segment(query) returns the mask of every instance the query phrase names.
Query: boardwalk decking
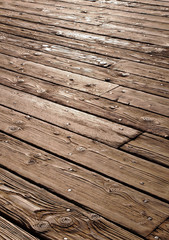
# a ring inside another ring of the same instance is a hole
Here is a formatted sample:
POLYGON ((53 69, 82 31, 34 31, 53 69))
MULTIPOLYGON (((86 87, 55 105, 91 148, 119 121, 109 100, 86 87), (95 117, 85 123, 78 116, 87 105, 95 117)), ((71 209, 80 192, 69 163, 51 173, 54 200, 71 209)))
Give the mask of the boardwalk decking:
POLYGON ((169 0, 143 0, 8 0, 4 1, 0 0, 0 239, 5 240, 43 239, 60 240, 169 240, 169 48, 169 0))

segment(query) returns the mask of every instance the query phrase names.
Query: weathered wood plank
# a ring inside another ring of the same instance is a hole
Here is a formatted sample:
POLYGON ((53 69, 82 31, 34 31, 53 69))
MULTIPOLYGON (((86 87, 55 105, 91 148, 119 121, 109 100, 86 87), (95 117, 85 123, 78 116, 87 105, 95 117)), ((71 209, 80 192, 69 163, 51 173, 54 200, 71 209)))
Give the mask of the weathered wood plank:
POLYGON ((103 98, 84 92, 79 91, 69 88, 57 85, 51 83, 27 76, 3 69, 0 69, 1 74, 0 78, 0 82, 4 85, 33 94, 60 104, 80 110, 88 113, 93 114, 118 123, 120 122, 119 119, 121 119, 121 124, 132 127, 142 131, 146 131, 151 133, 165 137, 167 135, 169 135, 169 122, 167 117, 161 116, 159 118, 159 115, 123 104, 111 101, 111 100, 103 98), (43 95, 40 90, 40 89, 44 90, 43 95))
POLYGON ((121 103, 127 104, 133 106, 147 110, 153 112, 167 116, 169 116, 169 107, 168 109, 169 103, 169 99, 158 96, 157 96, 139 91, 132 89, 126 88, 119 86, 119 87, 104 94, 102 94, 102 96, 112 100, 115 100, 121 103))
POLYGON ((56 240, 60 239, 81 240, 90 239, 88 240, 101 239, 106 240, 110 239, 123 240, 121 239, 134 240, 141 240, 142 238, 138 237, 107 221, 102 217, 88 211, 83 210, 68 202, 61 199, 45 190, 30 183, 0 168, 0 210, 28 229, 30 229, 36 233, 41 237, 45 237, 45 239, 49 239, 56 240))
POLYGON ((164 165, 169 166, 169 147, 168 149, 169 144, 169 140, 162 138, 146 133, 145 133, 136 138, 135 140, 128 143, 123 146, 122 145, 122 149, 135 154, 146 158, 150 160, 151 161, 163 164, 164 165))
MULTIPOLYGON (((113 8, 111 5, 107 5, 107 3, 100 3, 96 1, 95 3, 88 1, 76 1, 72 2, 64 1, 55 1, 53 5, 52 6, 45 4, 45 8, 44 9, 44 5, 39 5, 35 3, 31 3, 20 1, 16 3, 11 0, 8 0, 4 2, 0 0, 1 6, 1 8, 5 8, 6 9, 10 7, 12 7, 15 9, 19 8, 21 6, 25 8, 29 8, 36 9, 37 13, 42 11, 46 14, 51 16, 54 11, 53 6, 55 6, 55 9, 62 7, 61 9, 74 9, 74 12, 78 12, 79 9, 82 10, 85 8, 85 10, 91 10, 88 12, 98 12, 104 16, 106 14, 105 13, 109 16, 113 15, 113 13, 119 12, 121 16, 124 14, 124 16, 131 16, 136 17, 134 16, 135 14, 139 18, 148 18, 148 20, 162 21, 166 21, 168 12, 168 10, 166 7, 166 11, 160 11, 148 9, 140 8, 135 8, 127 6, 127 7, 123 6, 119 6, 116 4, 113 5, 113 8)), ((55 16, 56 18, 56 15, 52 15, 55 16)))
POLYGON ((154 231, 147 237, 146 238, 146 239, 151 240, 168 240, 169 234, 169 219, 168 219, 164 222, 154 231))
MULTIPOLYGON (((70 9, 64 8, 65 14, 63 14, 63 8, 58 9, 57 7, 55 10, 55 14, 57 14, 56 22, 52 20, 54 19, 50 17, 45 17, 45 14, 39 15, 40 13, 32 12, 32 9, 29 14, 29 8, 27 14, 26 9, 18 9, 18 5, 15 11, 11 11, 10 9, 0 9, 1 16, 20 19, 37 23, 39 22, 45 24, 53 26, 63 27, 71 29, 78 30, 105 35, 111 35, 112 31, 118 30, 118 32, 126 32, 130 34, 135 32, 149 35, 158 36, 165 37, 163 38, 169 37, 169 29, 167 30, 153 28, 153 26, 156 26, 157 24, 152 23, 152 27, 140 27, 140 23, 138 24, 135 20, 132 24, 132 19, 130 19, 130 23, 128 17, 126 20, 128 20, 126 25, 125 18, 122 22, 117 22, 115 17, 111 15, 109 19, 102 19, 105 16, 97 12, 95 13, 90 13, 90 11, 83 14, 83 10, 76 10, 76 19, 75 16, 75 11, 70 9), (23 15, 19 14, 19 10, 24 10, 23 15), (91 19, 90 23, 84 19, 91 19), (71 22, 73 18, 76 22, 71 22), (86 13, 87 13, 87 17, 85 17, 86 13), (78 22, 76 20, 78 16, 78 22), (100 19, 102 20, 100 23, 100 19)), ((162 27, 166 25, 165 23, 160 23, 162 27)))
POLYGON ((34 237, 28 233, 17 226, 8 221, 0 216, 0 238, 3 240, 15 240, 13 239, 18 240, 36 240, 38 239, 34 237))
POLYGON ((157 56, 155 55, 162 56, 168 56, 168 49, 166 48, 152 46, 149 44, 142 44, 138 42, 134 42, 134 40, 131 44, 130 42, 122 39, 113 39, 103 36, 96 35, 94 39, 94 36, 90 34, 83 35, 79 35, 77 36, 81 38, 79 40, 76 36, 76 39, 72 39, 68 37, 60 36, 57 35, 53 36, 52 34, 48 34, 44 32, 39 32, 33 31, 29 29, 24 29, 17 26, 13 26, 2 24, 0 24, 1 28, 1 31, 5 31, 5 32, 14 34, 15 35, 21 35, 21 36, 42 41, 45 39, 45 43, 48 42, 48 43, 57 44, 63 46, 79 49, 84 50, 82 49, 87 49, 87 51, 96 52, 97 52, 102 49, 104 49, 101 53, 107 54, 111 56, 110 53, 111 49, 113 53, 113 51, 112 47, 120 48, 125 49, 132 50, 144 53, 148 53, 154 56, 153 57, 157 56), (85 45, 81 43, 84 41, 85 45))
POLYGON ((81 91, 88 92, 94 94, 98 96, 114 88, 118 87, 118 85, 107 82, 105 82, 92 78, 62 70, 40 64, 35 63, 30 61, 26 61, 22 59, 16 58, 2 54, 0 54, 0 66, 15 71, 19 73, 23 73, 28 75, 49 81, 59 85, 66 86, 70 88, 77 89, 81 91))
MULTIPOLYGON (((160 47, 166 49, 168 46, 168 36, 164 37, 164 36, 151 35, 140 33, 134 32, 127 30, 123 30, 123 31, 116 29, 112 31, 112 28, 103 27, 98 26, 87 25, 87 29, 85 31, 81 31, 72 29, 67 29, 63 27, 47 26, 49 25, 43 24, 33 23, 31 22, 0 16, 0 23, 5 24, 7 24, 33 30, 38 28, 38 32, 45 32, 49 34, 54 35, 62 36, 71 38, 80 39, 80 38, 94 40, 95 41, 100 39, 98 38, 110 38, 110 41, 119 40, 119 38, 122 39, 126 39, 126 41, 130 42, 130 46, 134 40, 136 45, 138 43, 137 42, 142 45, 149 43, 150 44, 156 48, 160 47)), ((64 16, 67 16, 66 12, 64 16)))
MULTIPOLYGON (((97 53, 93 53, 91 49, 93 45, 86 46, 82 43, 80 47, 81 50, 71 48, 72 46, 67 47, 65 46, 55 44, 51 44, 47 42, 43 42, 38 40, 34 40, 20 36, 17 36, 9 33, 12 29, 9 25, 6 30, 7 33, 3 32, 0 33, 0 42, 3 42, 26 48, 34 50, 38 50, 44 52, 57 56, 64 57, 70 59, 88 63, 96 65, 99 65, 99 62, 103 61, 111 61, 118 58, 126 60, 130 60, 135 62, 139 62, 160 67, 167 68, 169 67, 169 59, 164 57, 152 55, 150 54, 132 51, 115 47, 109 47, 109 49, 103 46, 98 44, 94 45, 97 49, 97 53)), ((18 35, 21 33, 18 31, 18 35)), ((24 14, 20 15, 23 16, 24 14)), ((5 31, 5 29, 2 30, 5 31)))
MULTIPOLYGON (((93 170, 101 173, 125 183, 147 192, 155 195, 166 200, 169 200, 168 187, 169 178, 168 174, 169 170, 160 166, 123 152, 118 150, 106 148, 106 154, 103 150, 104 146, 100 145, 99 147, 103 153, 101 154, 96 150, 99 148, 92 145, 89 149, 85 149, 86 153, 84 151, 82 159, 79 160, 80 154, 78 151, 71 153, 70 157, 66 155, 61 155, 68 157, 76 163, 80 164, 93 170)), ((18 159, 22 158, 23 154, 30 152, 29 156, 32 156, 32 151, 40 151, 37 149, 32 148, 25 144, 23 144, 19 141, 13 139, 1 133, 2 142, 0 143, 2 156, 6 157, 9 156, 7 165, 4 165, 3 160, 0 162, 9 169, 12 163, 9 161, 13 161, 14 156, 18 159)), ((30 142, 33 140, 30 138, 25 138, 21 136, 22 139, 30 142)), ((77 169, 77 166, 74 164, 68 167, 73 169, 77 169)), ((15 166, 21 165, 19 161, 15 160, 15 166)), ((41 144, 34 140, 34 144, 41 146, 41 144)), ((45 148, 53 151, 53 148, 51 148, 46 145, 45 148)), ((80 149, 80 145, 76 145, 76 150, 80 149)), ((65 150, 65 144, 63 144, 62 149, 65 150)), ((70 149, 74 145, 70 143, 70 149)), ((41 152, 43 156, 46 153, 41 152)), ((49 155, 48 158, 52 158, 49 155)), ((54 152, 57 153, 56 149, 54 152)), ((48 132, 45 134, 48 135, 48 132)))
MULTIPOLYGON (((137 8, 130 7, 129 4, 127 6, 123 6, 116 4, 110 5, 112 4, 107 3, 107 1, 102 2, 104 1, 100 1, 102 0, 92 2, 94 1, 76 0, 78 1, 73 1, 73 4, 77 5, 86 6, 92 6, 94 5, 94 7, 102 8, 107 10, 109 9, 114 10, 118 10, 122 12, 128 12, 130 14, 135 13, 139 13, 147 15, 153 15, 162 16, 166 17, 167 15, 167 9, 166 12, 158 11, 156 10, 137 8)), ((68 1, 63 0, 61 1, 67 4, 68 1)))
MULTIPOLYGON (((39 98, 35 96, 25 93, 3 86, 1 86, 0 99, 1 104, 19 111, 33 116, 41 119, 68 130, 104 143, 114 147, 117 147, 128 141, 131 138, 135 138, 140 132, 137 130, 103 119, 83 112, 78 110, 73 109, 69 107, 63 106, 59 104, 51 102, 47 100, 39 98), (123 130, 119 129, 123 128, 123 130)), ((38 90, 43 94, 43 88, 38 90)))
MULTIPOLYGON (((1 164, 7 166, 26 178, 31 178, 32 181, 45 186, 55 192, 65 196, 67 198, 75 201, 85 206, 103 216, 144 236, 150 233, 158 225, 169 215, 169 209, 168 205, 147 195, 127 187, 114 181, 75 165, 47 154, 36 149, 30 149, 23 145, 23 152, 18 150, 23 143, 17 143, 12 146, 12 154, 6 150, 2 152, 1 160, 1 164)), ((5 141, 6 146, 10 145, 11 140, 1 139, 5 141)))
MULTIPOLYGON (((128 64, 125 68, 126 61, 107 59, 102 59, 96 58, 94 62, 97 62, 98 66, 94 66, 90 64, 83 63, 57 56, 19 47, 3 43, 0 43, 0 55, 2 56, 0 62, 0 66, 16 71, 23 72, 33 76, 37 76, 34 72, 29 70, 25 67, 28 62, 33 65, 32 68, 40 68, 39 65, 40 63, 42 68, 46 70, 47 66, 54 68, 55 70, 60 69, 69 72, 81 75, 93 78, 92 83, 96 79, 106 81, 106 79, 114 84, 124 85, 133 88, 137 88, 144 91, 146 86, 146 91, 154 94, 163 96, 168 97, 169 91, 169 82, 167 82, 167 71, 166 69, 149 66, 138 66, 132 62, 128 62, 128 64), (138 70, 140 75, 145 75, 149 75, 149 70, 145 71, 147 67, 152 70, 152 75, 156 76, 157 80, 146 78, 148 77, 137 76, 133 73, 138 70), (106 67, 110 65, 114 65, 114 67, 106 67), (11 58, 7 55, 14 56, 14 58, 11 58), (142 73, 144 68, 145 67, 144 74, 142 73), (162 78, 165 82, 161 82, 162 78), (35 64, 33 63, 38 63, 38 66, 35 64), (121 67, 122 71, 119 71, 121 67), (136 85, 135 83, 139 83, 136 85)), ((41 77, 43 80, 44 76, 41 72, 41 77)), ((113 88, 118 85, 112 85, 112 89, 113 88)), ((51 51, 55 51, 52 47, 51 51)))

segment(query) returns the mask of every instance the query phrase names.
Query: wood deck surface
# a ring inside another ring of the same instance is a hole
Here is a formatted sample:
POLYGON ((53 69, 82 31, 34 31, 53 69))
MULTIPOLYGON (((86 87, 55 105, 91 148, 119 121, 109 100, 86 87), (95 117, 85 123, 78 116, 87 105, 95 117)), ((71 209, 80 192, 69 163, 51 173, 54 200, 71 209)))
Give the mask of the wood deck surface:
POLYGON ((0 0, 0 240, 149 240, 169 240, 169 0, 4 0, 0 0))

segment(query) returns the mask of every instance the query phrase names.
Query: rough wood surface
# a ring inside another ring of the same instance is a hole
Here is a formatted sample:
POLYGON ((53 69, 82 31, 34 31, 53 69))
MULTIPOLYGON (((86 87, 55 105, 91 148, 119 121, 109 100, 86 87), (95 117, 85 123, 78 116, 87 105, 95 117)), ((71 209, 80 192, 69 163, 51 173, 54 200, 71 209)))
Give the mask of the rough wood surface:
POLYGON ((121 122, 124 125, 129 126, 142 131, 146 131, 155 134, 165 137, 167 135, 169 135, 169 122, 167 117, 162 116, 161 115, 159 119, 159 115, 130 106, 116 102, 112 102, 111 100, 107 99, 94 95, 84 92, 79 91, 66 87, 47 82, 40 79, 34 78, 28 76, 4 69, 0 69, 1 73, 0 79, 1 83, 7 86, 30 93, 63 105, 70 107, 102 117, 117 123, 121 122), (39 90, 43 90, 43 93, 39 90), (121 121, 118 120, 121 119, 121 121))
POLYGON ((169 166, 169 150, 168 152, 169 144, 169 140, 162 138, 146 133, 144 133, 134 140, 130 142, 129 142, 123 146, 122 145, 122 149, 135 154, 146 158, 152 161, 163 164, 164 165, 169 166))
MULTIPOLYGON (((75 163, 80 164, 95 171, 99 172, 117 180, 128 184, 142 190, 155 195, 159 197, 164 199, 169 200, 168 187, 169 178, 168 174, 169 170, 153 163, 145 161, 144 160, 126 153, 113 149, 104 146, 100 144, 95 148, 95 144, 90 144, 90 148, 83 144, 83 148, 80 142, 76 142, 74 136, 71 136, 71 141, 74 143, 70 143, 67 151, 66 148, 66 144, 62 144, 61 148, 65 153, 62 157, 69 157, 69 159, 75 163), (74 150, 67 154, 68 151, 73 149, 74 150), (82 152, 79 150, 83 150, 82 152)), ((4 143, 4 141, 1 142, 1 148, 4 156, 7 155, 12 156, 12 161, 13 163, 13 156, 17 153, 13 153, 13 149, 18 149, 18 152, 16 156, 22 156, 22 152, 25 152, 24 148, 26 148, 30 151, 32 150, 26 145, 22 145, 20 141, 15 141, 2 134, 1 137, 6 139, 9 144, 4 143), (21 147, 17 148, 20 143, 21 147)), ((36 135, 32 135, 32 137, 27 137, 27 138, 22 135, 15 135, 26 141, 34 144, 40 147, 46 148, 46 149, 55 153, 59 153, 54 149, 58 146, 57 141, 52 140, 52 136, 50 139, 50 147, 45 142, 39 145, 37 140, 33 140, 36 135)), ((11 168, 11 163, 9 159, 6 167, 11 168)), ((29 128, 27 124, 23 122, 25 128, 29 128)), ((49 139, 47 133, 46 131, 46 138, 49 139)), ((30 131, 25 133, 25 134, 29 134, 30 131)), ((3 165, 3 160, 1 162, 3 165)), ((18 162, 16 165, 20 163, 18 162)))
MULTIPOLYGON (((145 236, 152 232, 153 230, 169 216, 169 205, 147 195, 134 190, 114 181, 100 175, 84 169, 68 162, 54 157, 41 151, 26 146, 19 150, 21 143, 16 143, 12 144, 13 153, 6 151, 2 151, 1 164, 27 178, 30 178, 35 182, 45 186, 55 192, 65 196, 65 197, 81 204, 91 209, 92 209, 100 215, 120 224, 138 233, 143 236, 145 236)), ((8 140, 1 135, 1 140, 4 141, 8 149, 8 140)), ((78 148, 82 153, 83 153, 82 149, 78 148)), ((11 139, 10 138, 9 144, 10 146, 11 139)))
MULTIPOLYGON (((20 92, 16 90, 3 86, 1 86, 0 99, 1 104, 6 105, 6 106, 33 116, 41 119, 63 128, 98 141, 102 142, 111 146, 117 147, 128 141, 128 140, 136 137, 140 132, 137 130, 115 123, 109 121, 68 107, 42 99, 32 95, 20 92)), ((43 92, 43 89, 38 90, 43 92)))
POLYGON ((136 236, 107 221, 102 217, 93 212, 83 210, 68 202, 63 200, 43 189, 27 182, 24 180, 0 168, 0 210, 5 214, 12 218, 20 224, 21 224, 26 228, 39 234, 40 238, 59 240, 61 239, 80 240, 90 239, 89 240, 99 239, 106 240, 110 239, 117 240, 141 240, 142 238, 136 236))
POLYGON ((38 238, 36 238, 26 232, 17 226, 8 221, 2 217, 0 215, 0 239, 3 240, 38 240, 38 238))
POLYGON ((155 240, 153 239, 160 240, 168 240, 169 238, 169 219, 168 219, 165 221, 154 231, 145 239, 150 240, 155 240))
POLYGON ((7 170, 0 170, 0 215, 7 219, 11 219, 11 223, 2 223, 6 231, 1 230, 2 218, 0 218, 0 238, 17 238, 18 230, 14 230, 15 224, 40 239, 61 240, 126 240, 155 239, 168 240, 169 196, 169 54, 169 0, 48 0, 0 0, 0 160, 0 167, 7 170))

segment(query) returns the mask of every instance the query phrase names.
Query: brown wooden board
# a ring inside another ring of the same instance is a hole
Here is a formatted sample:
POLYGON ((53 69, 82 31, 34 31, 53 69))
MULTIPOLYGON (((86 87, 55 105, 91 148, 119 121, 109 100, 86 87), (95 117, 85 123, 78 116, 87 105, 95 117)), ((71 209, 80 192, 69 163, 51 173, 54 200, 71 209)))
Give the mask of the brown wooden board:
POLYGON ((134 140, 128 143, 121 147, 122 149, 135 154, 146 158, 150 160, 151 161, 163 164, 164 165, 169 166, 169 140, 162 138, 146 133, 144 133, 134 140))
MULTIPOLYGON (((83 10, 88 10, 90 14, 91 13, 95 12, 103 15, 103 16, 105 20, 105 16, 111 17, 112 15, 117 13, 124 16, 140 18, 145 18, 150 21, 159 21, 166 22, 167 20, 168 8, 165 9, 167 10, 158 11, 157 10, 146 9, 138 7, 135 8, 127 6, 119 6, 116 4, 111 5, 103 2, 99 2, 95 1, 93 4, 93 1, 84 1, 86 0, 78 1, 58 1, 53 2, 51 6, 49 5, 51 4, 39 4, 20 1, 17 1, 16 3, 11 0, 4 1, 6 2, 1 1, 1 7, 6 9, 10 7, 14 9, 14 10, 19 9, 22 11, 24 11, 23 8, 31 9, 31 10, 36 12, 37 13, 44 14, 55 17, 56 19, 56 15, 54 15, 54 12, 58 9, 63 10, 59 12, 61 12, 67 9, 69 9, 69 14, 73 9, 73 13, 78 15, 79 12, 84 13, 83 10), (20 8, 21 5, 22 9, 22 10, 20 8), (83 11, 78 11, 81 10, 83 11)), ((97 19, 98 22, 103 19, 97 19)), ((88 20, 88 24, 89 23, 93 21, 88 20)), ((73 18, 69 18, 70 21, 73 18)), ((87 15, 85 14, 80 14, 83 15, 87 15)))
POLYGON ((20 6, 17 10, 13 11, 9 9, 0 9, 1 15, 5 17, 10 17, 37 23, 40 22, 48 25, 67 28, 77 30, 77 29, 83 31, 94 33, 105 35, 111 35, 112 29, 119 32, 139 33, 156 36, 160 33, 160 36, 165 38, 169 36, 169 28, 166 27, 167 23, 151 23, 151 28, 145 25, 143 28, 139 21, 139 23, 135 21, 131 18, 124 18, 122 22, 122 16, 117 16, 111 15, 108 19, 103 16, 105 15, 97 12, 93 13, 86 11, 86 14, 82 14, 83 10, 71 10, 67 8, 64 8, 66 15, 63 12, 63 8, 58 9, 57 7, 54 12, 58 15, 55 15, 56 21, 51 21, 54 19, 50 15, 46 18, 45 15, 38 12, 37 14, 34 8, 34 12, 28 8, 28 12, 26 7, 23 14, 19 14, 20 6), (84 19, 93 19, 89 23, 84 19), (78 17, 78 21, 76 21, 77 17, 75 19, 74 12, 78 17), (92 31, 91 27, 93 26, 96 28, 92 31), (102 31, 98 32, 98 26, 102 31), (158 24, 158 30, 156 28, 158 24), (165 30, 162 28, 166 28, 165 30), (74 24, 73 21, 71 21, 74 20, 74 24), (101 18, 101 23, 100 21, 101 18))
POLYGON ((61 27, 49 26, 45 24, 42 24, 25 21, 22 20, 9 18, 1 16, 0 19, 0 23, 10 25, 14 27, 20 27, 24 29, 33 30, 38 29, 37 32, 42 33, 46 33, 54 37, 64 37, 84 41, 96 43, 103 43, 108 46, 113 44, 117 46, 118 45, 124 48, 146 52, 151 51, 151 49, 156 52, 161 53, 162 56, 166 52, 168 52, 168 37, 158 37, 154 35, 147 35, 140 33, 131 32, 131 33, 126 32, 124 33, 118 30, 113 31, 104 29, 105 33, 99 34, 101 32, 100 27, 94 27, 89 25, 91 29, 90 31, 82 31, 61 27), (98 30, 94 34, 92 29, 98 30))
POLYGON ((169 116, 169 107, 168 109, 169 103, 169 99, 142 92, 143 91, 137 91, 129 88, 125 88, 120 86, 121 87, 119 87, 104 94, 102 94, 102 97, 105 97, 112 100, 117 101, 121 103, 126 104, 140 108, 163 115, 168 116, 169 116))
MULTIPOLYGON (((167 70, 162 68, 152 67, 151 65, 150 69, 152 69, 152 74, 156 75, 157 80, 152 79, 140 75, 144 68, 144 65, 139 67, 140 76, 134 74, 135 69, 133 68, 126 67, 126 70, 121 71, 115 68, 121 63, 125 65, 125 60, 123 63, 118 60, 114 61, 109 59, 101 60, 103 59, 98 59, 98 66, 94 66, 93 64, 88 64, 52 55, 15 46, 6 44, 0 44, 2 46, 0 55, 1 57, 0 66, 22 73, 24 73, 33 76, 47 79, 49 81, 55 81, 50 78, 55 78, 59 75, 66 75, 65 77, 70 79, 70 73, 73 79, 74 74, 73 73, 78 74, 80 79, 82 75, 88 77, 89 81, 91 78, 92 84, 97 84, 101 85, 103 89, 107 86, 109 86, 112 88, 107 88, 103 93, 108 91, 112 89, 118 85, 134 88, 148 92, 154 94, 163 96, 168 98, 169 90, 169 83, 167 77, 167 70), (111 83, 101 83, 97 80, 109 81, 111 83), (48 74, 56 73, 55 77, 48 74), (107 67, 113 63, 114 67, 107 67), (11 57, 5 54, 8 54, 15 57, 11 57), (28 63, 31 67, 27 68, 28 63), (158 73, 161 72, 161 75, 158 73), (163 78, 163 81, 160 80, 163 78)), ((67 86, 73 87, 74 84, 68 80, 67 86)), ((134 63, 130 62, 130 66, 134 65, 134 63)), ((145 71, 144 71, 146 76, 146 69, 145 71)), ((61 82, 60 84, 65 84, 61 82)), ((94 88, 92 87, 90 90, 94 88)))
MULTIPOLYGON (((10 128, 10 123, 4 123, 4 116, 2 115, 2 120, 1 129, 11 134, 31 143, 35 144, 40 147, 44 148, 61 156, 65 157, 76 163, 92 169, 93 171, 97 171, 108 176, 117 180, 128 184, 142 190, 155 195, 166 200, 169 200, 168 187, 169 178, 168 175, 169 170, 153 163, 144 160, 126 153, 103 145, 99 143, 96 144, 89 140, 81 138, 69 132, 66 132, 60 129, 58 129, 60 132, 65 138, 66 143, 59 144, 59 134, 57 138, 54 136, 50 137, 50 131, 52 130, 49 125, 47 125, 48 129, 46 132, 46 137, 48 141, 50 141, 51 146, 50 147, 46 141, 40 144, 36 138, 36 134, 32 133, 32 137, 25 137, 24 133, 25 134, 31 135, 31 130, 28 123, 24 121, 21 123, 29 130, 24 130, 22 125, 22 129, 17 133, 18 128, 20 128, 18 122, 19 121, 25 120, 24 116, 19 114, 15 113, 16 117, 22 118, 22 120, 15 121, 11 123, 12 126, 10 128), (90 143, 90 148, 86 145, 90 143), (70 141, 69 146, 67 138, 70 141), (12 127, 15 130, 11 131, 12 127), (63 135, 63 134, 67 134, 68 136, 63 135), (35 135, 35 141, 33 139, 35 135)), ((6 139, 9 140, 9 150, 3 142, 1 144, 1 148, 5 157, 5 153, 9 152, 8 156, 9 155, 13 156, 13 149, 17 149, 17 140, 16 143, 10 139, 6 139), (10 144, 15 146, 10 148, 10 144)), ((43 123, 39 121, 39 127, 37 131, 42 132, 43 123)), ((20 155, 24 151, 24 147, 18 149, 20 155)), ((33 120, 33 125, 38 124, 38 120, 33 120)), ((45 136, 39 133, 39 138, 45 136)), ((12 164, 8 162, 8 168, 12 164)), ((2 107, 2 113, 4 115, 4 110, 2 107)))
MULTIPOLYGON (((96 53, 92 53, 92 45, 90 45, 90 48, 82 43, 80 49, 82 50, 75 49, 70 46, 64 46, 55 44, 51 44, 47 42, 37 41, 34 36, 34 40, 27 38, 22 37, 22 35, 21 31, 18 31, 18 35, 20 34, 21 36, 16 36, 16 31, 14 35, 8 33, 13 29, 7 25, 6 34, 4 27, 2 32, 0 34, 0 42, 8 43, 14 45, 34 50, 47 53, 55 56, 64 57, 68 59, 76 60, 82 62, 88 63, 100 66, 100 62, 108 62, 108 64, 118 58, 126 60, 131 60, 131 61, 144 63, 150 65, 157 66, 165 68, 169 68, 169 59, 164 57, 144 53, 131 51, 126 49, 122 49, 117 47, 109 47, 109 49, 101 45, 97 44, 93 46, 97 46, 96 53)), ((20 15, 24 17, 24 14, 20 15)), ((31 15, 30 18, 31 20, 31 15)))
POLYGON ((79 134, 104 143, 114 147, 117 147, 125 143, 131 139, 136 137, 140 132, 137 130, 124 126, 120 124, 109 121, 102 118, 97 117, 69 107, 63 106, 59 104, 51 102, 47 100, 39 98, 35 96, 2 86, 1 85, 0 99, 0 103, 8 107, 13 108, 17 110, 41 119, 51 123, 55 125, 79 134), (121 130, 119 129, 124 128, 121 130))
POLYGON ((169 219, 168 219, 162 223, 158 228, 149 235, 146 239, 151 240, 168 240, 169 238, 169 219))
POLYGON ((43 81, 39 79, 30 77, 28 76, 4 69, 0 69, 1 74, 0 78, 0 82, 5 85, 25 92, 30 93, 63 105, 70 107, 92 114, 99 116, 117 123, 121 123, 124 125, 129 126, 142 131, 146 131, 151 133, 165 137, 167 135, 169 135, 169 122, 167 117, 162 116, 130 106, 116 102, 94 95, 84 92, 79 91, 66 87, 53 84, 47 81, 43 81), (43 89, 43 95, 41 90, 43 89))
MULTIPOLYGON (((2 217, 0 215, 0 239, 5 240, 38 240, 38 238, 36 238, 31 235, 17 226, 8 221, 2 217)), ((2 206, 0 207, 1 209, 2 207, 2 206)), ((0 201, 1 203, 1 199, 0 201)))
POLYGON ((111 223, 95 213, 80 208, 56 196, 41 188, 26 181, 21 178, 2 169, 0 169, 0 211, 12 218, 20 224, 39 235, 39 238, 58 240, 64 239, 75 240, 83 240, 90 239, 88 240, 101 239, 106 240, 110 239, 117 240, 141 240, 142 238, 136 236, 111 223))
MULTIPOLYGON (((7 151, 1 153, 1 164, 27 178, 31 178, 31 180, 48 188, 57 193, 83 205, 92 210, 100 215, 105 217, 140 234, 140 235, 145 236, 150 233, 161 223, 169 216, 169 205, 147 195, 139 192, 107 178, 70 163, 64 160, 59 159, 37 149, 34 149, 21 143, 17 143, 12 146, 12 153, 7 151), (22 150, 18 151, 21 146, 22 150)), ((7 147, 10 145, 11 139, 8 140, 2 136, 1 139, 7 147)), ((27 210, 31 208, 38 213, 38 209, 25 203, 27 210)), ((20 198, 17 199, 20 203, 20 198)))

